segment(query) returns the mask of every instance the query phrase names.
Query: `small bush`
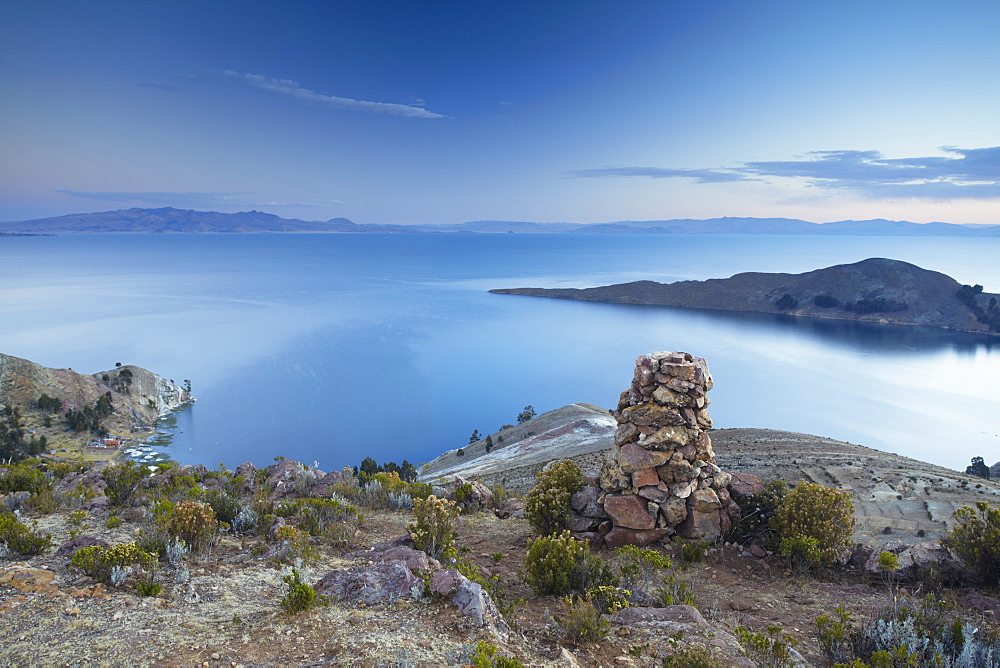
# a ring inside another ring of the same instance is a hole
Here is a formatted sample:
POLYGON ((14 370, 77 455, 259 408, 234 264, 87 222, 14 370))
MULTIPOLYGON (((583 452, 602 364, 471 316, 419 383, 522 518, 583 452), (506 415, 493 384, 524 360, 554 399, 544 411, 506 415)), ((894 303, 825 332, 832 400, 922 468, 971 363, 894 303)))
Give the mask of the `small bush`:
POLYGON ((1000 588, 1000 507, 990 507, 986 502, 978 502, 975 508, 967 506, 958 509, 953 516, 956 523, 951 533, 941 542, 953 551, 966 563, 971 579, 983 586, 993 588, 1000 588))
POLYGON ((183 501, 174 507, 173 514, 168 527, 168 531, 171 536, 182 540, 192 552, 197 554, 205 551, 213 544, 218 528, 218 522, 212 509, 208 504, 202 504, 192 501, 183 501))
POLYGON ((782 555, 796 563, 815 568, 832 566, 849 546, 854 524, 854 511, 850 493, 812 483, 803 482, 789 492, 776 512, 772 525, 779 537, 779 549, 782 555))
POLYGON ((290 563, 299 560, 306 564, 311 564, 317 562, 319 558, 319 552, 312 543, 308 533, 292 526, 284 526, 278 528, 275 534, 276 539, 282 543, 282 549, 276 556, 277 560, 290 563))
POLYGON ((302 582, 298 570, 293 568, 291 575, 284 576, 283 580, 288 587, 287 592, 280 604, 285 613, 292 614, 308 611, 319 605, 327 605, 326 597, 320 598, 313 587, 302 582))
POLYGON ((672 573, 661 580, 661 586, 653 593, 660 606, 685 605, 694 605, 698 597, 687 581, 672 573))
POLYGON ((345 544, 355 537, 360 519, 357 509, 340 498, 321 499, 317 498, 303 498, 284 502, 275 508, 275 514, 281 517, 298 517, 298 527, 312 536, 320 538, 329 543, 338 544, 345 544))
POLYGON ((22 463, 10 465, 0 465, 0 492, 5 494, 14 492, 25 491, 33 493, 50 484, 44 473, 40 470, 32 466, 22 463))
POLYGON ((685 568, 696 563, 704 561, 711 546, 707 542, 701 541, 690 541, 675 536, 672 543, 682 567, 685 568))
POLYGON ((50 534, 41 534, 19 521, 13 513, 0 512, 0 547, 6 546, 6 550, 22 555, 35 555, 40 554, 51 547, 52 543, 50 534))
POLYGON ((673 565, 671 558, 664 554, 649 548, 642 548, 632 545, 626 545, 615 549, 615 555, 620 562, 619 567, 619 573, 621 577, 622 586, 633 592, 637 599, 641 601, 648 597, 659 572, 671 569, 673 565))
POLYGON ((235 497, 223 489, 208 490, 204 495, 203 499, 212 509, 217 520, 232 526, 242 507, 238 498, 235 497))
POLYGON ((476 646, 474 651, 469 657, 468 663, 475 668, 522 668, 523 664, 515 658, 511 657, 506 657, 498 653, 498 648, 494 645, 485 641, 479 641, 476 646))
POLYGON ((445 556, 446 551, 453 549, 455 538, 454 523, 459 514, 458 506, 454 502, 431 495, 427 499, 415 500, 414 507, 415 523, 408 526, 408 530, 417 547, 431 557, 440 560, 445 556))
POLYGON ((758 666, 767 666, 782 667, 791 665, 793 638, 783 632, 782 627, 775 625, 767 627, 766 632, 753 632, 744 627, 737 627, 736 634, 748 657, 752 659, 758 666))
POLYGON ((35 491, 31 495, 24 503, 24 508, 30 512, 41 514, 49 514, 55 511, 59 505, 55 498, 51 484, 46 484, 35 491))
POLYGON ((81 548, 71 558, 70 565, 101 582, 118 586, 122 584, 125 576, 134 570, 135 565, 142 571, 152 571, 156 563, 156 556, 137 547, 135 542, 113 545, 106 548, 99 545, 81 548))
POLYGON ((595 642, 602 640, 607 637, 610 627, 609 623, 604 619, 589 597, 586 598, 575 596, 562 599, 562 604, 565 611, 565 616, 552 616, 561 632, 576 644, 583 640, 595 642))
POLYGON ((146 470, 131 460, 125 463, 113 465, 103 470, 102 476, 106 484, 105 493, 111 506, 123 506, 128 504, 134 496, 146 474, 146 470))
POLYGON ((527 555, 524 564, 524 580, 538 595, 553 595, 582 594, 591 588, 603 586, 615 586, 617 582, 609 567, 604 564, 600 558, 590 552, 590 544, 575 539, 565 530, 560 536, 542 536, 530 541, 527 555))
POLYGON ((137 590, 137 593, 144 597, 153 597, 159 595, 162 591, 162 585, 151 581, 139 581, 136 586, 137 590))
POLYGON ((571 514, 570 497, 583 486, 583 477, 578 465, 570 460, 565 460, 555 464, 549 469, 538 474, 536 484, 526 497, 525 509, 527 518, 539 535, 550 536, 569 528, 569 521, 571 514))

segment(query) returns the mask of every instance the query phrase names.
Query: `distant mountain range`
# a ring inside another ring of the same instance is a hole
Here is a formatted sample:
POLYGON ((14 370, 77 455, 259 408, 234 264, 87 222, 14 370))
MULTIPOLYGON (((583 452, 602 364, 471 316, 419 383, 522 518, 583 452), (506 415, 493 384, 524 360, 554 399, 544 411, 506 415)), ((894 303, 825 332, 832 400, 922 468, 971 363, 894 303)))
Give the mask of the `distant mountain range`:
POLYGON ((758 312, 939 327, 974 332, 1000 334, 1000 310, 997 305, 1000 295, 964 287, 947 275, 898 260, 871 258, 851 264, 838 265, 799 274, 745 272, 728 278, 678 282, 666 284, 650 281, 642 281, 583 289, 569 288, 546 289, 536 288, 493 289, 491 293, 557 298, 599 302, 758 312))
POLYGON ((167 207, 154 209, 136 208, 106 212, 79 214, 24 221, 0 223, 0 235, 23 234, 190 233, 524 233, 651 234, 732 234, 916 236, 1000 236, 1000 225, 964 225, 936 222, 925 224, 881 219, 816 223, 796 219, 772 218, 726 217, 701 220, 681 219, 646 221, 622 221, 593 224, 563 222, 477 221, 446 225, 380 225, 356 223, 346 218, 336 218, 325 221, 308 221, 289 219, 257 211, 226 213, 183 210, 167 207))

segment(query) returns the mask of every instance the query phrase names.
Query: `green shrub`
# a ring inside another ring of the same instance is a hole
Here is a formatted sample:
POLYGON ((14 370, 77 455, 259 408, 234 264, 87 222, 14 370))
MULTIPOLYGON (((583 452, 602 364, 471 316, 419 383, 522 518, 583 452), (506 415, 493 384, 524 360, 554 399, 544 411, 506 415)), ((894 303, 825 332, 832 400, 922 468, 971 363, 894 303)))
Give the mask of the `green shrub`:
POLYGON ((292 526, 284 526, 278 528, 275 534, 275 538, 282 543, 284 548, 276 557, 279 561, 290 562, 300 559, 303 563, 310 564, 317 562, 319 558, 319 552, 310 540, 309 533, 292 526))
POLYGON ((310 535, 320 538, 329 543, 338 544, 345 544, 355 537, 360 520, 357 508, 338 498, 323 499, 319 498, 300 498, 281 503, 275 509, 275 514, 281 517, 298 517, 298 527, 310 535))
POLYGON ((206 551, 214 542, 218 529, 218 522, 212 509, 208 504, 202 504, 192 501, 183 501, 175 505, 168 527, 168 534, 183 541, 191 552, 196 554, 206 551))
POLYGON ((614 549, 616 557, 619 561, 619 572, 623 586, 637 594, 642 598, 649 594, 659 572, 669 570, 673 565, 671 558, 661 552, 648 548, 642 548, 632 545, 626 545, 614 549))
POLYGON ((12 493, 22 491, 34 493, 51 484, 43 472, 37 468, 23 463, 9 465, 0 465, 0 493, 12 493))
POLYGON ((111 506, 123 506, 128 504, 134 496, 146 474, 146 470, 132 461, 110 466, 101 473, 106 484, 105 493, 111 506))
POLYGON ((289 614, 293 614, 310 610, 319 605, 327 605, 326 597, 319 597, 313 587, 302 582, 298 570, 293 568, 291 575, 284 576, 283 580, 288 587, 287 592, 280 603, 283 610, 289 614))
POLYGON ((695 592, 687 581, 676 576, 676 574, 672 573, 661 580, 661 586, 653 593, 660 606, 685 605, 694 605, 697 599, 695 592))
POLYGON ((691 541, 675 536, 672 541, 672 544, 680 561, 682 568, 704 561, 711 546, 707 542, 701 541, 691 541))
POLYGON ((778 534, 780 553, 794 562, 812 568, 831 567, 849 546, 854 525, 854 511, 850 493, 812 483, 803 482, 787 494, 784 501, 778 508, 772 521, 772 526, 778 534))
POLYGON ((50 534, 41 534, 19 521, 13 513, 0 512, 0 547, 5 545, 7 550, 22 555, 35 555, 40 554, 51 547, 52 543, 50 534))
POLYGON ((744 627, 737 627, 736 634, 748 657, 752 659, 758 666, 773 666, 777 668, 791 665, 793 638, 783 632, 782 626, 772 625, 767 627, 766 632, 753 632, 744 627))
POLYGON ((958 509, 953 516, 956 523, 951 533, 941 542, 960 557, 966 564, 971 578, 980 585, 992 588, 1000 588, 1000 507, 990 507, 986 502, 978 502, 975 509, 967 506, 958 509))
POLYGON ((536 484, 526 497, 525 509, 527 518, 539 535, 550 536, 569 528, 569 521, 571 514, 570 497, 583 486, 583 477, 578 465, 570 460, 565 460, 555 464, 549 469, 538 474, 536 484))
POLYGON ((79 549, 71 558, 70 565, 101 582, 120 586, 137 565, 141 571, 151 572, 155 567, 157 559, 154 555, 139 548, 135 542, 118 544, 105 547, 97 545, 79 549))
POLYGON ((137 591, 141 596, 148 597, 153 597, 159 595, 162 591, 162 585, 151 581, 139 581, 136 585, 137 591))
POLYGON ((577 645, 582 640, 595 642, 600 641, 607 637, 610 626, 593 603, 589 597, 572 596, 562 599, 562 604, 565 611, 565 616, 553 615, 553 618, 563 635, 569 638, 577 645))
POLYGON ((560 536, 541 536, 529 542, 528 552, 524 564, 524 580, 538 595, 553 595, 582 594, 591 588, 618 584, 610 568, 596 555, 591 554, 589 543, 574 539, 568 531, 564 531, 560 536))
POLYGON ((204 502, 211 506, 217 520, 232 525, 241 510, 241 505, 239 499, 224 489, 214 489, 206 492, 203 497, 204 502))
POLYGON ((453 549, 455 538, 454 524, 459 514, 458 506, 454 502, 431 495, 426 499, 414 501, 414 510, 415 522, 408 526, 408 530, 417 547, 431 557, 440 560, 445 556, 446 551, 453 549))
POLYGON ((49 514, 55 511, 59 505, 55 498, 51 484, 46 479, 46 484, 36 489, 24 503, 24 508, 30 512, 41 514, 49 514))
POLYGON ((498 648, 494 645, 485 641, 479 641, 476 646, 475 651, 470 655, 468 663, 475 668, 522 668, 523 664, 515 658, 499 655, 498 648))

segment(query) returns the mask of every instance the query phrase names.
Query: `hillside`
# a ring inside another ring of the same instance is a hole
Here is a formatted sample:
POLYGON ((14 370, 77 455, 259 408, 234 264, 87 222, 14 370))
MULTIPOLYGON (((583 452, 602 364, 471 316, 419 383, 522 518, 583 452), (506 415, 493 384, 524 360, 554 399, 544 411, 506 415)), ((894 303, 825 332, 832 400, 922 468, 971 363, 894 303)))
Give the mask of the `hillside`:
MULTIPOLYGON (((88 429, 70 430, 67 423, 70 411, 85 412, 95 408, 100 398, 110 393, 110 413, 98 416, 101 429, 115 436, 129 436, 135 431, 150 429, 160 417, 193 400, 190 391, 138 366, 126 365, 89 375, 78 373, 71 369, 52 369, 21 358, 0 354, 0 406, 18 409, 23 433, 22 439, 26 447, 34 440, 44 436, 48 448, 65 448, 79 451, 81 445, 93 439, 97 433, 88 429), (43 395, 60 402, 61 406, 39 406, 39 398, 43 395)), ((12 452, 5 452, 4 457, 13 456, 12 452)))
MULTIPOLYGON (((650 281, 642 281, 583 289, 554 289, 532 288, 494 289, 490 293, 570 299, 588 301, 741 311, 780 313, 792 315, 929 326, 984 333, 991 331, 956 294, 962 285, 949 276, 898 260, 871 258, 852 264, 838 265, 799 274, 746 272, 728 278, 678 282, 667 284, 650 281)), ((999 312, 995 301, 1000 295, 979 292, 974 298, 981 309, 995 317, 999 312)))
MULTIPOLYGON (((711 434, 716 460, 724 471, 756 474, 761 479, 781 479, 793 485, 802 480, 851 490, 858 522, 854 538, 859 543, 878 544, 887 540, 916 541, 941 539, 951 528, 952 515, 959 507, 981 501, 1000 502, 1000 479, 987 480, 903 456, 817 436, 775 430, 742 428, 712 430, 711 434)), ((596 473, 613 451, 616 423, 607 410, 588 404, 573 404, 542 414, 527 422, 491 435, 495 446, 486 454, 485 439, 464 447, 462 456, 452 449, 420 468, 418 480, 439 484, 451 483, 455 476, 481 480, 489 486, 498 484, 523 495, 534 485, 537 472, 552 460, 573 459, 585 471, 596 473)))

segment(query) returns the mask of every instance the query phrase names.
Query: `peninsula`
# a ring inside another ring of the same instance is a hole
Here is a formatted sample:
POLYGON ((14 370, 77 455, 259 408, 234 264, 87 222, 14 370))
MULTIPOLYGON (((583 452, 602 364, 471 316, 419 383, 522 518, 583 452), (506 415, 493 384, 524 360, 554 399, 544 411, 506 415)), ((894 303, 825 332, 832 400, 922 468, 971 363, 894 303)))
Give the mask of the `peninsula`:
POLYGON ((758 312, 937 327, 979 333, 1000 334, 1000 295, 983 292, 982 286, 963 286, 947 275, 898 260, 871 258, 856 263, 833 266, 799 274, 746 272, 724 279, 664 283, 641 281, 585 289, 567 288, 552 289, 536 288, 493 289, 490 293, 569 299, 612 303, 758 312))

